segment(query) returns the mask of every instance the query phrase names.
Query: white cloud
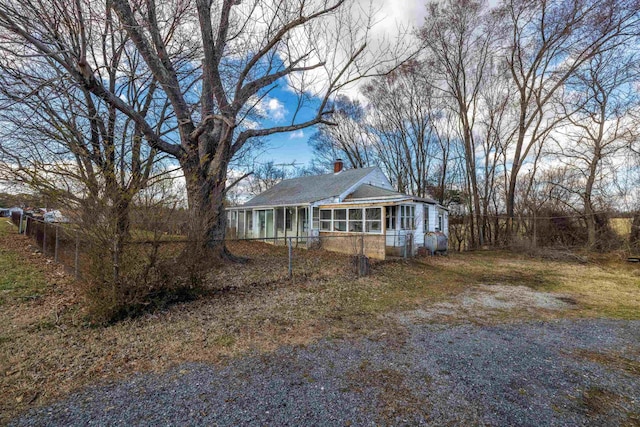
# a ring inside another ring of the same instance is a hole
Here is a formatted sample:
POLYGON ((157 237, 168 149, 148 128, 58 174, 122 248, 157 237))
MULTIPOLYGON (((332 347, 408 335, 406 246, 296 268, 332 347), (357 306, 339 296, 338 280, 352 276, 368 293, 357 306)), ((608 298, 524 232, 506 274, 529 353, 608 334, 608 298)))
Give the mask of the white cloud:
POLYGON ((303 130, 299 130, 291 133, 290 132, 289 139, 300 139, 305 137, 304 132, 303 130))
POLYGON ((287 112, 282 102, 276 98, 270 98, 266 103, 266 107, 267 113, 270 118, 275 121, 283 121, 287 112))

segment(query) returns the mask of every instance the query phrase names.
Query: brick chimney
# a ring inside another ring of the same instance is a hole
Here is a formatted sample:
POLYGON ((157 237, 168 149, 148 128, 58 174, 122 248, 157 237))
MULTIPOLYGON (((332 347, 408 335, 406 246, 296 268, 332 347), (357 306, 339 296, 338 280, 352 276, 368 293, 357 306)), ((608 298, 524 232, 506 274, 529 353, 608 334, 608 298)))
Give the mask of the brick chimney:
POLYGON ((334 173, 337 173, 343 170, 343 166, 344 166, 342 159, 339 158, 335 160, 334 165, 334 173))

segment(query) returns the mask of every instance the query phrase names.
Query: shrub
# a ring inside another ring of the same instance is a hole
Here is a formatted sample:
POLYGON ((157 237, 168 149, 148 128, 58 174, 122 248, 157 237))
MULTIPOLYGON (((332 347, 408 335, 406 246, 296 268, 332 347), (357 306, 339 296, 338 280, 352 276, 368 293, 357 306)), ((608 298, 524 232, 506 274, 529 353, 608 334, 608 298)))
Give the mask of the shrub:
MULTIPOLYGON (((192 300, 204 292, 203 279, 204 264, 195 262, 193 257, 188 260, 181 256, 179 244, 173 243, 162 246, 158 243, 144 244, 128 244, 119 256, 119 266, 113 262, 113 253, 105 254, 103 249, 89 250, 89 270, 88 279, 83 282, 83 287, 89 321, 96 324, 107 324, 138 316, 144 313, 164 308, 170 304, 192 300)), ((104 245, 100 245, 96 248, 104 248, 104 245)))

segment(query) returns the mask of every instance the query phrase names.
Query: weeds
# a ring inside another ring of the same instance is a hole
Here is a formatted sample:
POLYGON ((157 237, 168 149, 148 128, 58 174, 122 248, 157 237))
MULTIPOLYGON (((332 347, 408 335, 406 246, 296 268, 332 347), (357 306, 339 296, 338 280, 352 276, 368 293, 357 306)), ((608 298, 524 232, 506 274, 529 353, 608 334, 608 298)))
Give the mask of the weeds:
MULTIPOLYGON (((452 303, 472 286, 496 282, 506 286, 525 286, 559 292, 576 300, 575 309, 558 312, 557 316, 602 316, 640 318, 640 286, 632 268, 614 259, 602 259, 586 264, 545 260, 499 251, 478 252, 412 260, 373 263, 370 277, 357 278, 347 256, 318 250, 294 249, 294 272, 292 281, 287 277, 287 248, 254 242, 229 242, 231 252, 251 259, 246 265, 227 264, 206 270, 189 283, 202 283, 204 290, 189 302, 165 305, 161 294, 151 295, 160 299, 156 310, 106 326, 90 327, 81 321, 87 315, 81 304, 81 294, 73 281, 58 275, 59 269, 29 249, 29 239, 10 230, 8 235, 0 236, 0 248, 23 262, 17 269, 28 267, 43 274, 41 297, 36 300, 11 299, 0 309, 0 372, 4 373, 0 382, 0 394, 7 397, 0 404, 1 424, 18 411, 52 400, 88 384, 115 379, 140 371, 161 371, 181 362, 216 362, 252 351, 271 351, 283 345, 305 345, 321 338, 369 335, 391 344, 403 338, 388 314, 441 302, 452 303)), ((390 392, 403 389, 391 372, 365 372, 388 384, 390 392)), ((172 253, 165 253, 166 268, 188 272, 194 266, 183 262, 171 264, 172 253)), ((143 283, 152 284, 158 278, 162 279, 162 262, 155 271, 151 271, 143 283)), ((500 322, 522 318, 523 312, 511 311, 500 314, 500 322)))

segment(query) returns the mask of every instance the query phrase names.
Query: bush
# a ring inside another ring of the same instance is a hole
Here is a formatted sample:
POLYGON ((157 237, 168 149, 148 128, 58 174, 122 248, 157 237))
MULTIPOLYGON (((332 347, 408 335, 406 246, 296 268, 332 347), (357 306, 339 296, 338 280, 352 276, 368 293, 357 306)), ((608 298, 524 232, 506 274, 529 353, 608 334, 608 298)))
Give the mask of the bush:
MULTIPOLYGON (((193 300, 204 292, 203 279, 203 263, 196 263, 193 257, 188 262, 178 253, 180 249, 178 244, 170 244, 163 247, 156 243, 154 244, 128 244, 121 254, 116 277, 112 253, 107 256, 102 250, 89 251, 90 264, 88 278, 83 283, 87 314, 91 323, 98 324, 107 324, 138 316, 145 313, 164 308, 173 303, 193 300)), ((104 248, 104 244, 97 246, 104 248)))

